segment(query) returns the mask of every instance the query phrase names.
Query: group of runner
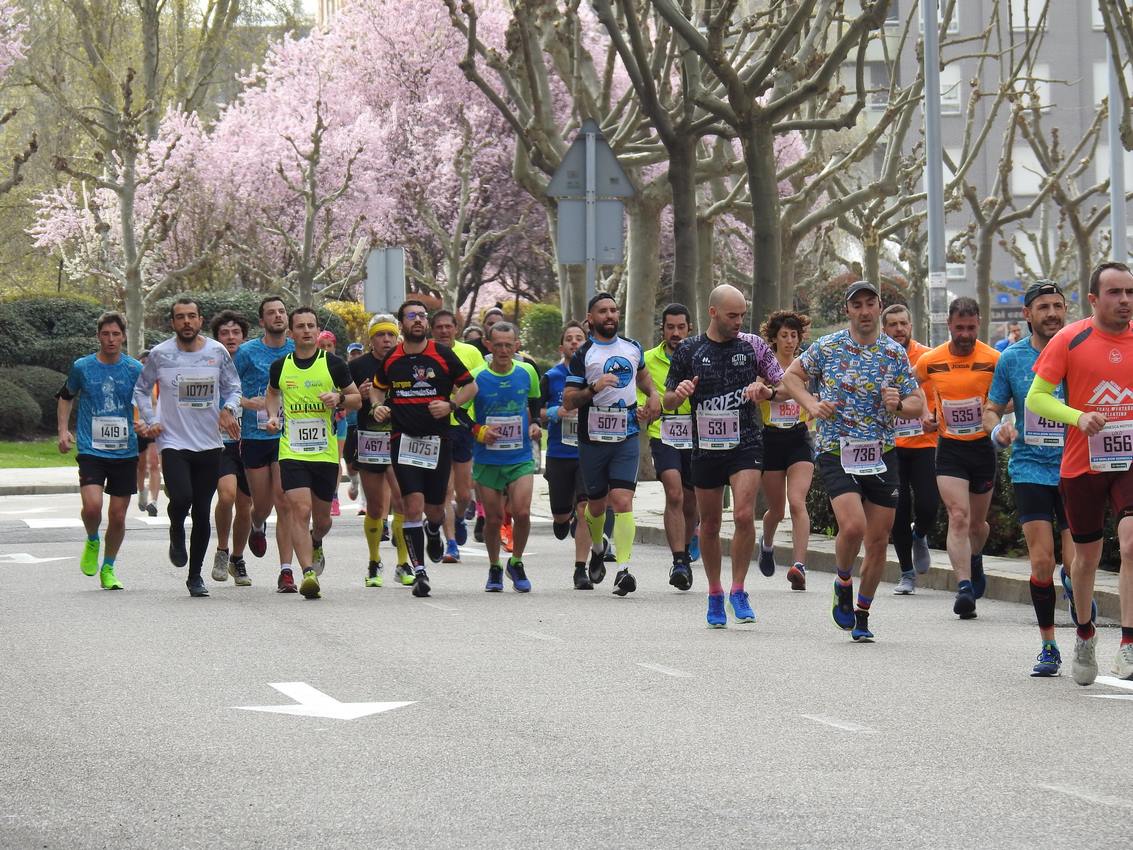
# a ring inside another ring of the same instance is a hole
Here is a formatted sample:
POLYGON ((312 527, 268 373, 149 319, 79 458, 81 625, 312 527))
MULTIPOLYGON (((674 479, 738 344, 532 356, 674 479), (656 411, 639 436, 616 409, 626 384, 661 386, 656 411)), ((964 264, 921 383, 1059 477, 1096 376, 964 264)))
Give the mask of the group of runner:
MULTIPOLYGON (((129 500, 139 488, 138 439, 156 441, 169 493, 170 562, 187 568, 190 595, 207 596, 202 573, 216 492, 214 580, 250 584, 243 550, 265 555, 267 517, 277 511, 278 590, 317 599, 343 453, 365 499, 366 586, 382 586, 381 544, 391 508, 398 580, 422 598, 432 592, 426 562, 458 561, 475 483, 489 563, 485 591, 532 590, 524 564, 541 423, 548 425, 546 471, 555 537, 574 536, 574 588, 587 591, 603 581, 611 548, 616 562, 613 593, 633 593, 634 494, 643 432, 665 494, 665 529, 672 556, 669 584, 687 592, 698 547, 707 581, 709 627, 756 620, 744 582, 753 556, 766 576, 775 574, 774 534, 789 509, 794 551, 787 578, 793 590, 806 590, 807 492, 817 470, 838 524, 831 618, 857 642, 873 641, 869 620, 891 533, 903 572, 894 593, 908 596, 930 564, 927 536, 942 500, 948 513, 947 552, 958 583, 952 611, 962 619, 972 619, 987 584, 982 558, 999 449, 1013 444, 1009 470, 1031 563, 1031 592, 1042 641, 1033 675, 1055 676, 1062 662, 1054 636, 1056 523, 1061 536, 1062 584, 1077 626, 1072 676, 1087 685, 1097 676, 1094 592, 1107 500, 1115 513, 1123 563, 1133 558, 1133 400, 1125 357, 1133 355, 1133 274, 1122 264, 1106 263, 1090 279, 1093 316, 1066 327, 1065 295, 1055 283, 1037 282, 1026 291, 1024 314, 1032 333, 1000 352, 978 340, 979 305, 959 297, 948 308, 949 341, 931 350, 913 341, 907 308, 883 307, 877 286, 860 280, 844 293, 848 327, 803 346, 809 319, 789 310, 770 315, 758 335, 745 332, 748 305, 741 291, 725 284, 709 294, 707 329, 695 336, 689 309, 676 303, 662 311, 660 345, 648 350, 621 334, 616 299, 600 292, 589 301, 585 324, 568 322, 559 338, 562 361, 541 377, 518 353, 519 331, 500 314, 491 316, 475 345, 456 341, 457 317, 410 298, 394 316, 376 315, 369 325, 369 351, 353 352, 349 364, 323 347, 315 313, 269 295, 258 307, 263 336, 249 341, 247 320, 228 310, 214 317, 206 339, 198 305, 184 298, 171 307, 172 338, 152 349, 144 366, 123 353, 125 321, 114 312, 99 318, 99 352, 76 361, 59 396, 60 450, 75 440, 66 428, 73 398, 79 398, 77 437, 86 542, 81 567, 110 590, 122 587, 114 568, 129 500), (732 497, 731 582, 725 593, 720 534, 727 486, 732 497), (756 551, 755 506, 761 485, 767 505, 756 551), (111 499, 104 547, 99 538, 103 491, 111 499), (184 522, 192 515, 192 532, 186 549, 184 522), (855 596, 853 566, 863 553, 855 596)), ((1112 671, 1133 678, 1133 565, 1122 564, 1122 640, 1112 671)))

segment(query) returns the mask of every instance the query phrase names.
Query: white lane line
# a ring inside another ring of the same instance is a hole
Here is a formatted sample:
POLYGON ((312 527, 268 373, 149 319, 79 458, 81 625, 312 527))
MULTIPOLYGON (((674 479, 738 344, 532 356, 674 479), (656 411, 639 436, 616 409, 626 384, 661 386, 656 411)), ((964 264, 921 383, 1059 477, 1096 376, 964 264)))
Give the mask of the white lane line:
POLYGON ((850 732, 873 733, 877 731, 869 727, 848 721, 844 721, 837 718, 828 716, 803 714, 802 717, 824 725, 850 732))
POLYGON ((458 613, 458 609, 443 605, 438 603, 425 601, 423 604, 429 607, 449 613, 458 613))
POLYGON ((1077 789, 1061 785, 1041 784, 1038 788, 1063 794, 1094 805, 1108 806, 1126 808, 1133 808, 1133 801, 1101 794, 1090 794, 1077 789))
POLYGON ((1095 679, 1095 684, 1101 684, 1126 690, 1133 691, 1133 680, 1120 679, 1112 676, 1100 676, 1095 679))
POLYGON ((548 641, 560 641, 562 638, 536 631, 524 630, 517 630, 517 634, 532 638, 537 640, 548 641))
POLYGON ((79 518, 26 518, 22 520, 28 528, 34 529, 83 528, 83 521, 79 518))
POLYGON ((637 666, 666 675, 679 678, 693 678, 694 674, 677 669, 651 663, 637 662, 637 666))
POLYGON ((35 508, 26 508, 14 511, 0 511, 0 515, 9 516, 7 515, 18 516, 22 516, 27 514, 51 512, 56 509, 51 507, 37 507, 35 508))

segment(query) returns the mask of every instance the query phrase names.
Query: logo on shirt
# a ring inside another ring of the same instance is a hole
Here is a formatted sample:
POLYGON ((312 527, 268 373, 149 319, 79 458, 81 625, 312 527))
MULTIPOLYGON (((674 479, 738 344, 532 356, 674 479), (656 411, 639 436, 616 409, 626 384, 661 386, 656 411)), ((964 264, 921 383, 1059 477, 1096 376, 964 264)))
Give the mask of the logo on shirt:
POLYGON ((1113 364, 1120 364, 1124 358, 1118 349, 1114 348, 1109 353, 1109 361, 1113 364))
POLYGON ((420 365, 413 367, 412 375, 414 382, 414 387, 427 386, 429 381, 435 379, 436 374, 433 368, 429 366, 420 365))
POLYGON ((620 356, 612 356, 606 360, 603 369, 604 373, 614 375, 618 380, 618 388, 625 388, 630 382, 633 376, 633 368, 629 361, 625 358, 620 356))
POLYGON ((741 366, 746 364, 748 360, 747 355, 743 353, 735 353, 731 359, 731 364, 734 366, 741 366))
POLYGON ((1116 406, 1133 404, 1133 390, 1123 387, 1112 381, 1103 381, 1097 385, 1087 404, 1095 406, 1116 406))

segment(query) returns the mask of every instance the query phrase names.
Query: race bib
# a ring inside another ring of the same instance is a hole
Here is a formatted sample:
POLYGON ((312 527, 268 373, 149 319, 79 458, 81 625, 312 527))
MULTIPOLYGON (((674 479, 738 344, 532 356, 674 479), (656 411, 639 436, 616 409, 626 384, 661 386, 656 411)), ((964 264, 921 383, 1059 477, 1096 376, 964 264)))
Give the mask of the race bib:
POLYGON ((698 445, 701 450, 709 450, 718 451, 732 449, 739 445, 739 410, 717 411, 707 411, 699 408, 696 413, 696 418, 698 445))
POLYGON ((794 401, 769 401, 769 420, 767 424, 779 428, 792 428, 800 422, 800 405, 794 401))
POLYGON ((399 449, 398 464, 412 466, 426 469, 435 469, 438 463, 440 450, 440 437, 435 435, 419 437, 414 437, 402 434, 399 449))
POLYGON ((271 417, 265 406, 265 409, 255 410, 256 427, 261 430, 266 430, 268 421, 271 417))
POLYGON ((840 440, 840 456, 843 470, 851 475, 877 475, 886 472, 886 466, 882 458, 882 444, 878 441, 859 440, 843 437, 840 440))
POLYGON ((1041 417, 1033 411, 1028 408, 1025 413, 1024 432, 1024 441, 1026 445, 1064 447, 1065 435, 1065 426, 1061 423, 1041 417))
POLYGON ((387 465, 391 463, 391 431, 371 431, 357 430, 357 459, 359 463, 387 465))
POLYGON ((502 451, 523 448, 523 416, 486 416, 485 421, 487 426, 496 430, 499 436, 496 442, 484 445, 489 451, 502 451))
POLYGON ((289 419, 287 426, 288 439, 290 448, 293 452, 310 454, 317 453, 325 450, 328 445, 327 421, 322 418, 289 419))
POLYGON ((663 416, 660 425, 661 442, 679 450, 688 450, 694 447, 692 431, 692 417, 688 414, 663 416))
POLYGON ((624 408, 603 408, 591 406, 588 415, 588 433, 590 440, 597 442, 623 442, 628 436, 628 410, 624 408))
POLYGON ((125 417, 111 416, 93 416, 91 426, 92 448, 101 451, 120 451, 128 448, 130 427, 125 417))
POLYGON ((1121 471, 1129 470, 1133 463, 1133 420, 1107 423, 1101 431, 1088 439, 1091 470, 1098 472, 1121 471))
POLYGON ((561 429, 561 441, 564 445, 577 447, 578 443, 578 419, 576 414, 575 416, 560 419, 561 429))
POLYGON ((910 419, 905 419, 897 418, 894 422, 894 428, 895 436, 899 438, 905 438, 919 436, 923 433, 922 421, 918 418, 910 419))
POLYGON ((955 436, 971 435, 982 431, 982 399, 977 397, 960 400, 942 400, 943 410, 948 431, 955 436))
POLYGON ((215 376, 196 377, 186 376, 181 376, 178 383, 177 394, 178 406, 182 408, 199 409, 215 407, 217 395, 216 390, 217 384, 215 376))

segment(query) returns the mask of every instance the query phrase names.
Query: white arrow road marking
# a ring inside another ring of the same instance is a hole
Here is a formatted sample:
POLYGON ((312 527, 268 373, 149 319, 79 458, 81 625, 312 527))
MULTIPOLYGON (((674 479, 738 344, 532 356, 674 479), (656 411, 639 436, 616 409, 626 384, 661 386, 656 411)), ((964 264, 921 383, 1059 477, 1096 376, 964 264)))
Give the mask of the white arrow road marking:
POLYGON ((458 613, 458 609, 438 603, 426 601, 422 604, 429 607, 448 613, 458 613))
POLYGON ((346 720, 352 720, 369 715, 384 712, 414 704, 414 702, 367 702, 345 703, 339 701, 304 682, 286 682, 282 683, 269 683, 269 686, 296 701, 299 705, 247 706, 234 707, 242 710, 346 720))
POLYGON ((34 529, 83 528, 83 522, 80 518, 72 517, 64 518, 55 517, 51 518, 24 518, 23 521, 28 528, 34 529))
POLYGON ((1059 793, 1090 803, 1097 805, 1131 808, 1133 803, 1128 800, 1100 794, 1091 794, 1077 789, 1062 785, 1044 784, 1037 786, 1042 789, 1059 793))
POLYGON ((72 560, 73 556, 56 557, 40 558, 27 553, 7 553, 5 554, 0 554, 0 562, 27 564, 32 564, 66 560, 72 560))
POLYGON ((673 677, 682 678, 692 678, 693 674, 685 671, 656 664, 639 662, 638 661, 637 666, 673 677))
POLYGON ((47 507, 42 507, 30 508, 31 507, 13 511, 0 511, 0 515, 10 515, 21 516, 36 513, 43 513, 52 511, 55 508, 47 507))
POLYGON ((522 630, 517 630, 517 634, 532 638, 537 640, 548 641, 560 641, 561 639, 555 636, 536 631, 522 630))
POLYGON ((801 717, 845 731, 853 732, 872 733, 877 731, 866 726, 832 717, 826 716, 805 714, 801 717))
POLYGON ((1098 676, 1095 681, 1096 684, 1101 684, 1122 689, 1133 691, 1133 680, 1120 679, 1112 676, 1098 676))

